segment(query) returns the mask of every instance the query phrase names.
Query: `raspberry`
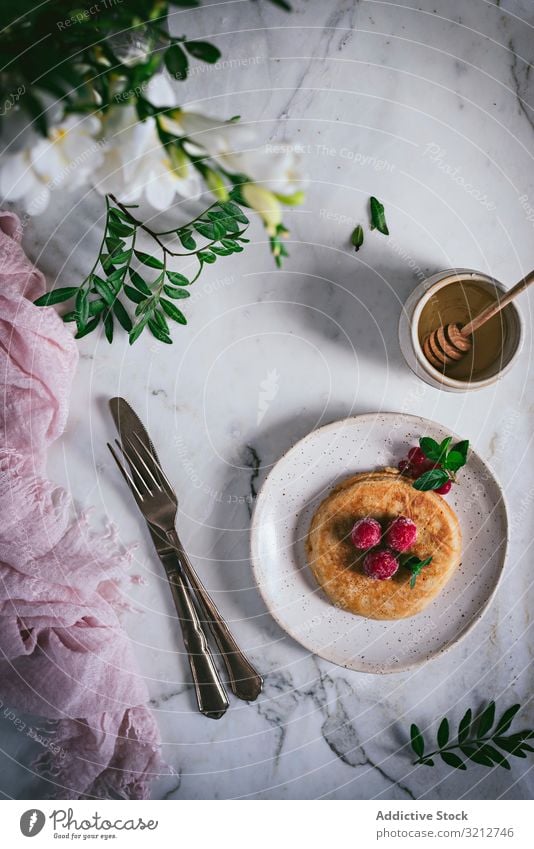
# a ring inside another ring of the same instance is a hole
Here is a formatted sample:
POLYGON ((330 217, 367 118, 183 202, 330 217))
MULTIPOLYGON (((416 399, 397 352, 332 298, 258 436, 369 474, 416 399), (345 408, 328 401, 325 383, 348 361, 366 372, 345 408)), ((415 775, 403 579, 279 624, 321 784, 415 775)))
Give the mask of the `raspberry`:
POLYGON ((391 578, 397 571, 399 567, 399 563, 394 553, 388 549, 381 549, 369 552, 365 557, 363 567, 365 574, 369 577, 376 580, 386 580, 391 578))
POLYGON ((391 548, 399 552, 405 551, 413 545, 417 537, 417 528, 414 522, 410 519, 404 516, 400 516, 393 520, 386 533, 386 541, 391 548))
POLYGON ((409 450, 408 456, 409 461, 415 465, 419 465, 428 462, 428 459, 420 447, 414 447, 409 450))
POLYGON ((401 474, 408 476, 412 476, 412 466, 409 460, 403 459, 398 464, 398 469, 401 474))
POLYGON ((449 480, 444 483, 441 487, 435 490, 435 492, 441 495, 446 495, 450 490, 452 486, 452 482, 449 480))
POLYGON ((370 517, 365 517, 356 522, 351 532, 351 539, 355 547, 361 550, 366 550, 371 548, 379 543, 382 535, 382 530, 380 524, 374 519, 370 517))

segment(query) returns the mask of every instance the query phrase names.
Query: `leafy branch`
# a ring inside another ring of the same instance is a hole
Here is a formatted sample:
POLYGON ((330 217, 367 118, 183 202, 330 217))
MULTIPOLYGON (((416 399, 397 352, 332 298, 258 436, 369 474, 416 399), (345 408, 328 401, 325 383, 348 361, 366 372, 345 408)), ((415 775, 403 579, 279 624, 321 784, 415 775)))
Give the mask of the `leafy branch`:
POLYGON ((76 339, 93 332, 102 321, 108 343, 113 341, 115 319, 128 333, 132 345, 147 326, 155 338, 167 344, 172 343, 168 318, 179 324, 187 324, 186 317, 173 301, 189 298, 188 287, 197 280, 206 264, 213 264, 219 257, 241 252, 248 241, 244 235, 249 223, 240 206, 232 200, 216 202, 188 224, 166 231, 154 231, 130 212, 136 206, 123 204, 112 195, 106 195, 106 219, 103 238, 93 267, 79 286, 54 289, 34 301, 37 306, 47 306, 72 300, 75 307, 63 316, 64 322, 76 322, 76 339), (175 257, 195 258, 197 262, 196 272, 189 277, 168 268, 168 260, 175 257), (153 240, 157 255, 146 253, 135 248, 140 229, 153 240), (123 301, 123 296, 134 311, 133 317, 123 301))
POLYGON ((438 754, 447 765, 460 770, 466 770, 466 763, 456 752, 460 752, 469 761, 489 767, 500 766, 506 769, 511 769, 507 756, 526 758, 528 752, 534 752, 534 748, 527 742, 534 739, 534 730, 525 730, 505 736, 521 706, 517 704, 509 707, 495 724, 495 702, 491 701, 477 718, 473 721, 473 711, 468 709, 459 724, 456 738, 450 743, 450 728, 448 718, 443 718, 437 731, 437 748, 425 754, 425 741, 422 733, 416 724, 412 724, 410 730, 411 746, 417 757, 413 764, 422 764, 431 767, 435 765, 434 757, 438 754))
POLYGON ((427 459, 433 463, 433 467, 427 470, 414 481, 414 488, 421 491, 434 490, 440 489, 447 481, 456 482, 456 472, 466 464, 469 447, 469 440, 464 440, 452 445, 452 437, 448 436, 440 443, 429 437, 422 437, 419 441, 420 448, 427 459))

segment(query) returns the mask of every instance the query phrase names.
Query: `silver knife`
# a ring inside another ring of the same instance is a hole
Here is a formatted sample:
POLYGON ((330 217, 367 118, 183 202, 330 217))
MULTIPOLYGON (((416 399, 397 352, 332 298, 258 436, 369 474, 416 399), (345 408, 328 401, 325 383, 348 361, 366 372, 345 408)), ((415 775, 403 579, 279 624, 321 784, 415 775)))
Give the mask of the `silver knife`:
MULTIPOLYGON (((156 528, 146 520, 155 546, 167 569, 173 567, 183 573, 194 592, 194 598, 203 617, 202 624, 207 624, 219 650, 228 674, 229 686, 237 697, 249 701, 255 700, 262 690, 263 684, 262 678, 240 649, 213 600, 199 578, 184 549, 176 531, 163 538, 160 530, 156 528)), ((111 413, 118 431, 120 435, 135 433, 138 439, 148 450, 154 459, 155 464, 145 457, 151 471, 156 477, 170 498, 177 502, 176 496, 165 476, 160 473, 161 464, 154 446, 143 424, 126 400, 117 396, 109 401, 111 413)))

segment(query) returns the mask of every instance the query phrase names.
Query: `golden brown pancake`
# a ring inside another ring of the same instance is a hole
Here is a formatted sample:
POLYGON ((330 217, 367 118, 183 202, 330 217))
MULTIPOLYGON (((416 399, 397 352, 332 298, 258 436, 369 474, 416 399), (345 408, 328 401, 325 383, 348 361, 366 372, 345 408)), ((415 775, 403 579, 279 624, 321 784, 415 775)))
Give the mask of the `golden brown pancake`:
POLYGON ((334 605, 348 611, 368 618, 390 620, 410 617, 420 612, 434 599, 454 573, 461 559, 461 533, 457 517, 443 497, 431 491, 420 492, 413 488, 413 481, 392 468, 352 476, 338 485, 320 505, 313 517, 306 543, 308 563, 317 581, 334 605), (384 528, 399 514, 415 521, 418 532, 416 541, 406 554, 414 554, 422 560, 432 555, 432 562, 418 575, 414 589, 410 588, 411 571, 401 566, 390 580, 374 580, 365 575, 362 568, 365 552, 358 551, 351 542, 350 533, 355 521, 366 516, 376 518, 384 528))

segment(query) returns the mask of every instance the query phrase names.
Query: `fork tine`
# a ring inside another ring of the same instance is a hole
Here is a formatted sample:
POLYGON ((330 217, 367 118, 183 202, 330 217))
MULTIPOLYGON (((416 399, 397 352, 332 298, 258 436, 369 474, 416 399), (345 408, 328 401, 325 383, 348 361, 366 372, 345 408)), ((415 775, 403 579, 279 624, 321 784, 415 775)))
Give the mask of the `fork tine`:
POLYGON ((138 465, 127 448, 127 447, 116 439, 115 443, 126 460, 130 469, 131 474, 136 483, 137 492, 142 491, 146 494, 150 494, 150 488, 138 465))
POLYGON ((145 445, 137 434, 134 434, 137 439, 140 443, 151 461, 154 465, 158 474, 160 475, 163 481, 170 491, 170 492, 174 494, 174 489, 171 483, 166 475, 157 458, 152 452, 149 446, 145 445))
MULTIPOLYGON (((157 479, 152 471, 149 467, 139 451, 133 443, 131 439, 127 438, 126 440, 129 446, 135 453, 141 463, 157 488, 161 490, 161 483, 157 479)), ((138 468, 136 464, 134 465, 139 474, 138 468)), ((144 482, 148 490, 148 485, 147 485, 145 480, 144 482)))
POLYGON ((135 482, 126 469, 122 464, 117 455, 114 449, 110 443, 106 443, 119 469, 126 482, 132 491, 135 497, 143 501, 143 497, 137 486, 135 482))

